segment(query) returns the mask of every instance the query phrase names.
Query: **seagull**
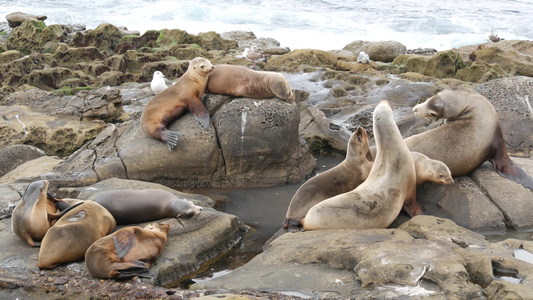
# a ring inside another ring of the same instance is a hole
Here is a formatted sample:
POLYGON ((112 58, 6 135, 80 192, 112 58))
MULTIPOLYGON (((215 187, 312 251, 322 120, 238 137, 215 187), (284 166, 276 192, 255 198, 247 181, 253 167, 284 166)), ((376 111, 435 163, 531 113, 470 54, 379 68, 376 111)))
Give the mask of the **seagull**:
POLYGON ((357 61, 359 63, 368 64, 370 60, 369 55, 367 54, 363 51, 362 50, 358 56, 357 61))
POLYGON ((264 61, 266 64, 267 56, 267 55, 262 54, 259 50, 257 46, 252 46, 249 48, 245 48, 242 55, 245 58, 249 61, 255 63, 249 68, 254 68, 259 61, 264 61))
POLYGON ((170 86, 170 83, 160 71, 155 71, 153 75, 153 78, 151 82, 150 86, 154 94, 157 94, 170 86))
POLYGON ((486 34, 486 39, 487 41, 495 43, 500 41, 501 40, 502 40, 498 35, 492 32, 490 28, 489 28, 486 34))

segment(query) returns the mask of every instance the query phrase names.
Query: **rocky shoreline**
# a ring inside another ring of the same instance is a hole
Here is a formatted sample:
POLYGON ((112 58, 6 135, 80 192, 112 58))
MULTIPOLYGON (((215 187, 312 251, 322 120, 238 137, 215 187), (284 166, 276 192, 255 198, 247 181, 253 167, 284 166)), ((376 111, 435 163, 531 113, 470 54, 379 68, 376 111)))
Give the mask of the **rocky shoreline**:
POLYGON ((0 267, 0 294, 12 297, 159 298, 184 299, 231 291, 245 298, 295 298, 275 292, 296 292, 303 297, 332 298, 400 298, 497 299, 513 295, 526 299, 533 290, 531 280, 533 264, 519 262, 514 256, 518 249, 533 251, 533 242, 512 240, 489 244, 479 233, 502 233, 508 230, 533 231, 533 192, 496 174, 487 162, 471 174, 457 178, 454 185, 425 184, 417 188, 418 202, 433 215, 409 220, 402 214, 390 229, 359 232, 310 232, 282 235, 261 254, 231 274, 193 286, 191 291, 160 286, 175 286, 225 253, 240 240, 249 227, 235 216, 210 210, 201 223, 186 222, 184 229, 173 225, 166 251, 152 270, 153 280, 120 282, 95 280, 89 276, 82 262, 61 267, 59 271, 38 271, 35 264, 37 249, 28 249, 9 229, 11 212, 29 181, 47 179, 54 185, 58 196, 90 200, 103 190, 115 188, 146 188, 159 184, 209 210, 214 204, 208 197, 181 193, 173 189, 200 187, 225 188, 271 186, 302 182, 314 173, 316 154, 344 154, 349 136, 360 125, 372 136, 372 109, 382 98, 390 101, 403 137, 440 125, 438 121, 416 120, 410 108, 445 88, 460 85, 469 86, 490 100, 499 114, 508 150, 514 161, 529 174, 533 174, 533 109, 533 41, 507 41, 469 46, 438 52, 428 49, 408 50, 399 42, 376 42, 354 41, 341 50, 286 49, 273 38, 256 38, 252 32, 204 33, 193 35, 178 29, 151 30, 142 34, 106 23, 91 31, 79 25, 46 25, 41 19, 23 15, 20 22, 0 23, 0 103, 3 117, 0 122, 0 227, 2 253, 0 267), (184 73, 191 58, 204 56, 214 64, 226 63, 252 66, 241 54, 245 47, 257 46, 269 59, 256 65, 261 70, 282 72, 295 90, 296 105, 274 98, 262 101, 209 94, 206 104, 214 124, 206 131, 196 127, 193 117, 186 115, 171 126, 181 129, 185 137, 174 152, 168 152, 164 144, 145 137, 139 127, 140 110, 152 96, 148 83, 157 69, 173 81, 184 73), (374 262, 392 246, 402 250, 387 254, 392 261, 387 269, 374 262), (360 51, 370 54, 369 64, 355 62, 360 51), (519 283, 496 279, 508 271, 519 283), (418 249, 432 249, 431 255, 418 249), (182 246, 185 239, 192 249, 182 246), (400 253, 419 253, 403 257, 400 253))

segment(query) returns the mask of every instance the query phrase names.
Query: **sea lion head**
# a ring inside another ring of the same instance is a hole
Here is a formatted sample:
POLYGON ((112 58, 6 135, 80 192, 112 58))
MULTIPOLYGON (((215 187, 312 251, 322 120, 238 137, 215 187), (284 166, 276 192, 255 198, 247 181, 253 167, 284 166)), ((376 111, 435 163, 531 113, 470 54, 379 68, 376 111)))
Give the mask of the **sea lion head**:
POLYGON ((347 153, 357 153, 358 160, 365 159, 369 161, 373 161, 372 155, 370 151, 368 140, 367 133, 365 129, 359 126, 349 139, 347 153))
POLYGON ((143 228, 150 231, 158 231, 163 233, 166 235, 170 230, 170 225, 165 223, 150 223, 143 228))
POLYGON ((190 61, 189 62, 189 70, 191 69, 198 74, 202 76, 206 76, 211 72, 214 70, 215 66, 211 64, 212 63, 208 60, 202 57, 197 57, 190 61))

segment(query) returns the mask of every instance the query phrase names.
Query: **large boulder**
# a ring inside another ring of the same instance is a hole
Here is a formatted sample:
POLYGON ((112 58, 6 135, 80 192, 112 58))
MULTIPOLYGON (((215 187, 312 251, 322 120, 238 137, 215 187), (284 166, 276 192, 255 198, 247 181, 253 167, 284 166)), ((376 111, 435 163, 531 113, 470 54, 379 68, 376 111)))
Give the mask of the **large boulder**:
POLYGON ((80 31, 76 33, 71 44, 76 47, 86 47, 93 46, 97 48, 102 51, 108 51, 112 52, 115 48, 120 42, 122 38, 123 34, 121 33, 120 29, 113 25, 108 23, 103 23, 93 30, 80 31))
POLYGON ((33 146, 29 145, 22 145, 18 144, 5 147, 0 150, 0 177, 4 175, 17 167, 22 164, 29 161, 46 155, 43 151, 33 146))
POLYGON ((342 49, 352 52, 356 58, 362 50, 369 55, 370 59, 374 61, 389 62, 393 61, 397 57, 406 53, 406 46, 398 42, 393 41, 389 41, 371 42, 358 40, 347 45, 342 49))
POLYGON ((487 98, 492 104, 499 115, 507 150, 514 155, 530 157, 533 153, 533 111, 532 107, 533 91, 533 77, 518 76, 493 80, 475 87, 474 90, 487 98))
POLYGON ((17 12, 11 13, 7 15, 6 16, 6 20, 7 20, 10 27, 14 28, 21 25, 23 22, 29 19, 35 19, 41 21, 47 20, 47 16, 41 15, 33 15, 25 13, 19 11, 17 12))

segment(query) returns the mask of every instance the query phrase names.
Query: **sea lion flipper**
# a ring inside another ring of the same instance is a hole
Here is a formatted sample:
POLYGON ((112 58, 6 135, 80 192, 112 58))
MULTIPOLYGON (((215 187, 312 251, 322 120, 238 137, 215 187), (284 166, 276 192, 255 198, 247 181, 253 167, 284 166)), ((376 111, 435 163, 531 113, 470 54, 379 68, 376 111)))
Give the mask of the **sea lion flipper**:
POLYGON ((146 263, 136 260, 138 261, 131 261, 119 264, 122 265, 114 271, 115 273, 113 278, 122 279, 126 279, 131 278, 135 276, 146 278, 152 278, 152 275, 149 274, 149 267, 146 263))
POLYGON ((133 243, 135 236, 134 232, 129 230, 125 231, 121 231, 117 231, 117 234, 113 237, 113 241, 115 246, 115 250, 117 254, 117 257, 121 259, 125 257, 133 243))
POLYGON ((195 120, 199 122, 201 126, 203 126, 206 130, 209 128, 210 124, 210 118, 208 113, 206 112, 208 111, 197 111, 193 113, 195 120))
MULTIPOLYGON (((59 219, 68 212, 74 208, 84 203, 85 202, 81 201, 73 205, 69 206, 64 209, 59 213, 47 213, 48 219, 50 221, 54 220, 59 219)), ((65 203, 64 201, 63 203, 65 203)))
POLYGON ((516 182, 533 191, 533 179, 521 168, 515 164, 509 159, 510 163, 504 166, 499 165, 496 161, 491 161, 499 175, 503 177, 516 182))
POLYGON ((175 131, 167 130, 163 130, 161 133, 161 139, 166 143, 169 150, 170 150, 177 145, 177 142, 182 135, 183 137, 183 134, 179 132, 175 131))

